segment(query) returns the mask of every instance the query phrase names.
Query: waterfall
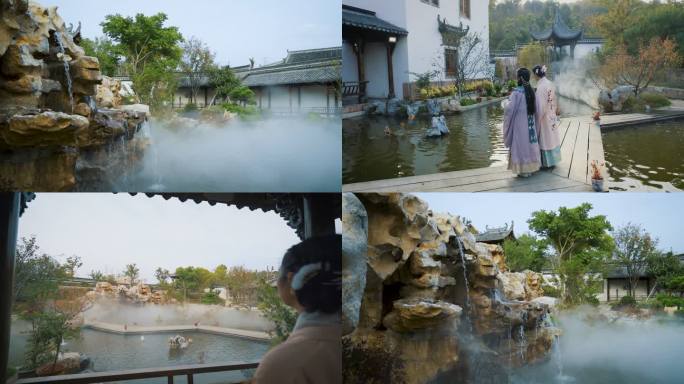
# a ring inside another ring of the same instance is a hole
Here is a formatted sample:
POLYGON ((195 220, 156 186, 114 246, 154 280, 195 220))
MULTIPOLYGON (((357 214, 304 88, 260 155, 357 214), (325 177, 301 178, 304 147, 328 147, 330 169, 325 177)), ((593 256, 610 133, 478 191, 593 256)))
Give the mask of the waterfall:
POLYGON ((125 134, 121 136, 122 157, 123 167, 123 182, 125 187, 127 186, 128 182, 128 169, 127 158, 126 137, 125 139, 126 134, 125 134))
MULTIPOLYGON (((563 375, 563 370, 562 355, 561 351, 560 338, 559 334, 554 336, 554 341, 552 345, 552 353, 554 362, 556 366, 557 374, 557 382, 562 383, 567 382, 569 378, 563 375)), ((557 328, 553 320, 550 316, 544 315, 544 323, 546 327, 550 327, 557 328)))
POLYGON ((525 333, 524 328, 524 324, 521 324, 519 328, 519 349, 521 360, 521 362, 526 362, 525 355, 527 345, 525 333))
POLYGON ((151 127, 149 120, 145 120, 142 124, 141 129, 143 137, 147 138, 149 142, 150 151, 153 159, 152 164, 154 179, 154 184, 149 187, 153 191, 163 190, 164 188, 162 181, 162 175, 159 169, 159 161, 157 149, 155 144, 153 138, 151 127))
POLYGON ((469 311, 470 309, 470 301, 469 288, 469 284, 467 276, 467 270, 465 256, 461 239, 458 237, 456 237, 459 248, 460 255, 462 263, 464 283, 465 283, 466 300, 465 305, 466 303, 466 310, 469 311))
POLYGON ((55 31, 54 36, 59 48, 62 55, 62 60, 64 68, 67 85, 68 94, 69 96, 71 109, 71 113, 73 113, 74 106, 74 102, 72 88, 72 82, 70 74, 70 70, 68 60, 66 59, 66 55, 62 40, 61 39, 61 35, 59 31, 55 31))

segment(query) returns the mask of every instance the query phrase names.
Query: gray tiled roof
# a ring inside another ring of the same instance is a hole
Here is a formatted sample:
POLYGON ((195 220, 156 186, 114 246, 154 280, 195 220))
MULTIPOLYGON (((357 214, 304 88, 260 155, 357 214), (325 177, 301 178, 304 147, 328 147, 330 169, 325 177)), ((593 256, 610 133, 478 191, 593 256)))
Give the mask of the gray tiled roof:
POLYGON ((339 61, 328 61, 330 62, 304 65, 290 66, 275 66, 265 69, 254 70, 243 80, 243 84, 250 87, 289 84, 298 84, 325 83, 337 81, 340 77, 340 68, 339 61))
POLYGON ((554 38, 560 40, 580 40, 583 32, 582 30, 571 30, 563 21, 560 15, 560 12, 557 11, 555 17, 553 25, 549 28, 543 31, 537 32, 531 32, 532 36, 535 40, 547 40, 553 37, 554 38))
POLYGON ((332 60, 341 60, 342 56, 342 52, 341 47, 332 47, 330 48, 316 49, 292 51, 288 51, 288 55, 284 61, 284 64, 299 64, 332 60))
POLYGON ((343 5, 343 13, 342 20, 343 26, 347 26, 383 32, 400 35, 407 35, 408 31, 379 18, 376 16, 375 12, 353 7, 343 5))
POLYGON ((495 228, 487 228, 485 232, 481 233, 475 235, 477 242, 495 242, 502 241, 510 235, 514 236, 513 231, 513 225, 510 226, 506 225, 505 227, 495 228))

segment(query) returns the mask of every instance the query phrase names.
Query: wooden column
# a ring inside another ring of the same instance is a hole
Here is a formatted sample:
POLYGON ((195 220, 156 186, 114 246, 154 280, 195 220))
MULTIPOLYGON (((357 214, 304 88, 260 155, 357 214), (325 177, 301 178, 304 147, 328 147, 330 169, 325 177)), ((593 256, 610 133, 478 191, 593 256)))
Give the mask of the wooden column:
POLYGON ((364 54, 365 44, 364 40, 358 40, 353 46, 353 48, 357 58, 357 69, 358 75, 359 91, 358 102, 363 103, 366 98, 365 68, 364 54))
POLYGON ((392 99, 396 97, 394 88, 393 67, 393 62, 392 58, 395 44, 390 42, 386 43, 387 54, 388 80, 389 86, 388 99, 392 99))
POLYGON ((15 254, 20 206, 20 193, 0 193, 0 377, 4 377, 7 371, 10 339, 11 315, 15 254))

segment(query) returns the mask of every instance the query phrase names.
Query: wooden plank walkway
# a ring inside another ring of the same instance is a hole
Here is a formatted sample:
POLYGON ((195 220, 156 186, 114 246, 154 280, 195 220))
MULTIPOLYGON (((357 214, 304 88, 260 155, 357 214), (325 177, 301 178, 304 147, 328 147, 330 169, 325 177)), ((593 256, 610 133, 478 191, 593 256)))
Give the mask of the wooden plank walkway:
MULTIPOLYGON (((343 185, 343 192, 425 192, 440 191, 463 192, 583 192, 592 191, 590 174, 592 161, 604 162, 604 155, 600 127, 589 118, 574 117, 562 120, 560 129, 562 161, 552 170, 542 170, 527 178, 518 177, 503 166, 408 177, 365 182, 343 185)), ((605 167, 601 167, 603 177, 607 181, 607 173, 605 167)))

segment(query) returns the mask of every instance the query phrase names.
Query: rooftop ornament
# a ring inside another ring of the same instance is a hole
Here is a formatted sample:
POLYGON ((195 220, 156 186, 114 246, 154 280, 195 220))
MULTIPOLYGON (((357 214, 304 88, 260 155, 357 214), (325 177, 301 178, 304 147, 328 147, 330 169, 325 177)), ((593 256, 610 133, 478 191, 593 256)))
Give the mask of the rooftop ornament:
POLYGON ((437 16, 438 24, 438 29, 442 37, 443 41, 443 45, 450 46, 459 46, 462 38, 468 34, 469 30, 469 25, 464 30, 462 22, 457 26, 452 25, 448 24, 446 18, 440 19, 440 15, 437 16))

